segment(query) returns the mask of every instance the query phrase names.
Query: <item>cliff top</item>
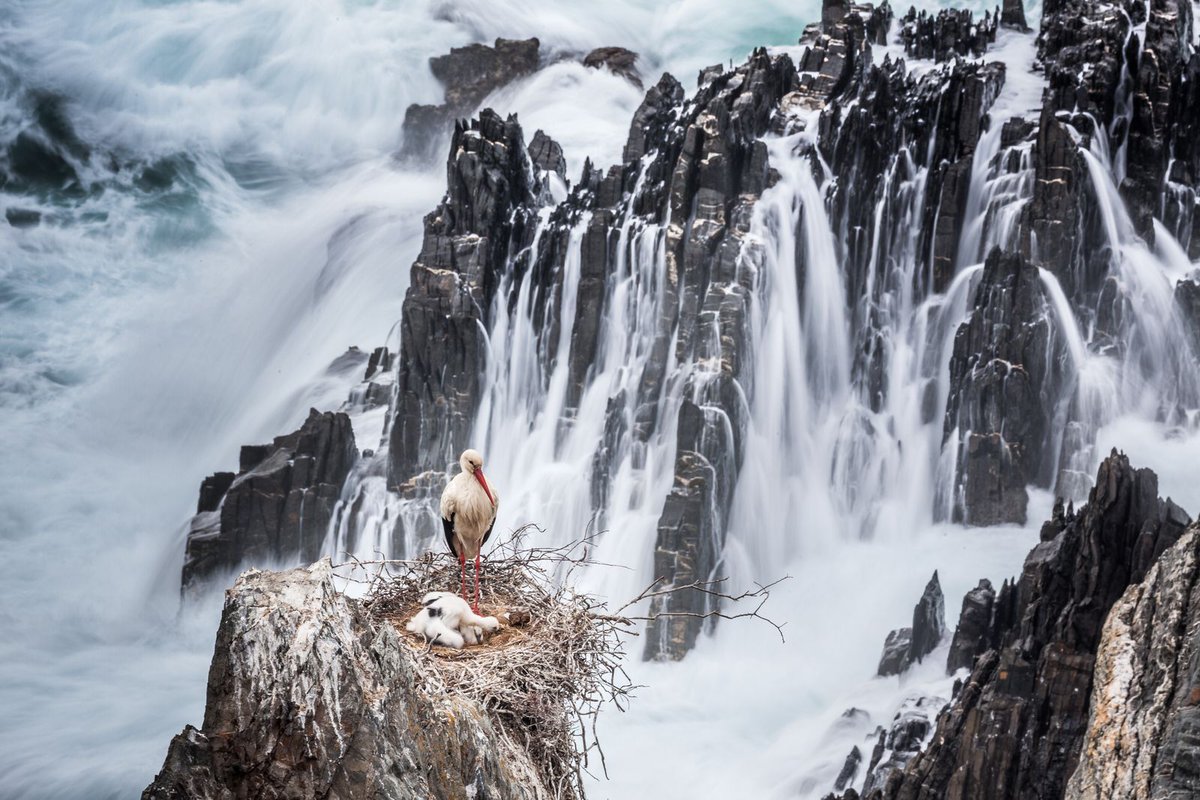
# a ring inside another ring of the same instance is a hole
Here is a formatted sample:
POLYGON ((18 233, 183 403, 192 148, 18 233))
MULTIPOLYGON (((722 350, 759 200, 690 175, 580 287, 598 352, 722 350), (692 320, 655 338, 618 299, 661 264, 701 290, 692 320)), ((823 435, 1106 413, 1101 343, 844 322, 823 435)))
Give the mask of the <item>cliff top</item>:
POLYGON ((601 601, 571 589, 570 572, 587 558, 572 556, 584 542, 557 549, 523 548, 521 539, 532 526, 524 527, 499 544, 482 566, 480 614, 498 616, 504 627, 483 643, 459 650, 428 644, 421 635, 406 631, 405 624, 422 608, 421 600, 429 591, 452 590, 459 586, 460 566, 449 553, 427 553, 417 560, 376 562, 364 605, 376 624, 393 625, 417 666, 427 693, 462 697, 486 712, 494 726, 530 755, 546 787, 566 787, 582 798, 582 779, 593 750, 602 756, 590 722, 609 701, 621 704, 633 688, 621 667, 625 657, 623 633, 630 620, 603 612, 601 601))

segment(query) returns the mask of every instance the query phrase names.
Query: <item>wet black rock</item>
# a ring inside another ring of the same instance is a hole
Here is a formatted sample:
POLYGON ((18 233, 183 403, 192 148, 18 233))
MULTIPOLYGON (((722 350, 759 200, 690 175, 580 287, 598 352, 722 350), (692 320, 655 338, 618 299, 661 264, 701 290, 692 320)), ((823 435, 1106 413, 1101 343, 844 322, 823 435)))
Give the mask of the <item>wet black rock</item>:
POLYGON ((977 656, 992 646, 989 637, 995 594, 992 584, 986 579, 981 579, 978 586, 964 595, 959 619, 952 640, 947 662, 947 672, 952 673, 963 668, 972 668, 977 656))
POLYGON ((912 58, 928 59, 943 61, 956 57, 980 57, 995 40, 998 20, 990 12, 986 12, 982 19, 976 20, 972 11, 963 9, 942 9, 936 15, 910 8, 903 19, 900 36, 907 55, 912 58))
POLYGON ((1187 326, 1194 353, 1200 356, 1200 283, 1194 280, 1181 280, 1176 284, 1174 296, 1184 322, 1187 326))
POLYGON ((890 631, 885 640, 883 651, 877 670, 877 675, 882 676, 899 675, 910 665, 909 657, 912 644, 912 629, 907 627, 890 631))
POLYGON ((1050 360, 1054 354, 1044 294, 1038 270, 1018 255, 1003 253, 997 249, 988 254, 970 318, 957 330, 950 365, 951 388, 945 419, 945 437, 959 436, 959 464, 955 519, 971 525, 990 525, 1010 522, 1025 523, 1028 498, 1027 484, 1050 480, 1042 470, 1050 412, 1043 398, 1050 396, 1050 360))
POLYGON ((547 172, 556 172, 560 177, 565 177, 567 169, 564 154, 560 145, 539 129, 535 133, 529 144, 528 151, 531 159, 536 167, 547 172))
POLYGON ((583 60, 584 66, 597 69, 604 68, 616 75, 624 78, 632 83, 640 89, 643 85, 641 77, 637 69, 638 54, 625 48, 612 46, 597 48, 588 53, 583 60))
POLYGON ((318 557, 344 483, 358 455, 349 418, 343 413, 320 413, 313 409, 301 428, 266 445, 243 448, 239 474, 217 473, 202 482, 197 513, 188 536, 182 578, 184 590, 243 566, 309 563, 318 557))
POLYGON ((430 58, 430 70, 444 88, 444 102, 439 105, 411 105, 406 112, 403 129, 404 143, 400 156, 434 160, 442 157, 445 138, 457 120, 473 113, 490 93, 537 70, 539 63, 539 42, 536 38, 517 40, 498 38, 492 46, 479 43, 452 49, 450 53, 430 58))
POLYGON ((919 663, 938 646, 945 634, 944 596, 941 589, 937 571, 935 571, 913 611, 912 639, 909 654, 909 663, 919 663))
POLYGON ((944 598, 936 570, 914 608, 911 627, 893 630, 888 634, 876 673, 881 676, 896 675, 901 673, 914 663, 919 663, 938 646, 945 633, 944 608, 944 598))
POLYGON ((1000 21, 1002 25, 1024 32, 1030 30, 1027 24, 1024 8, 1023 0, 1003 0, 1002 7, 1000 14, 1000 21))
POLYGON ((880 728, 864 782, 863 797, 870 797, 873 791, 887 785, 894 775, 898 774, 921 751, 934 729, 933 717, 944 704, 944 699, 936 697, 915 696, 906 699, 896 714, 890 727, 885 733, 880 728))
POLYGON ((1017 607, 1013 615, 1000 609, 1008 601, 1002 588, 993 617, 1003 617, 1004 629, 995 631, 1000 645, 981 654, 957 700, 938 716, 936 733, 928 747, 874 793, 863 795, 888 800, 1006 800, 1013 798, 1060 800, 1078 761, 1086 729, 1096 655, 1104 622, 1110 608, 1130 584, 1140 582, 1148 570, 1135 556, 1145 539, 1153 540, 1149 550, 1161 552, 1184 533, 1176 514, 1157 494, 1157 477, 1149 470, 1135 470, 1124 455, 1114 453, 1102 463, 1088 501, 1053 540, 1040 543, 1030 553, 1015 591, 1017 607))
POLYGON ((834 789, 840 792, 846 789, 856 778, 863 760, 863 756, 861 750, 857 746, 853 746, 835 780, 834 789))
POLYGON ((437 209, 426 217, 422 248, 411 269, 410 285, 403 304, 397 378, 398 392, 390 435, 389 483, 394 487, 427 470, 445 471, 469 444, 467 440, 479 399, 488 312, 509 252, 510 238, 521 235, 523 215, 533 209, 532 184, 521 128, 513 116, 506 120, 486 110, 468 126, 456 125, 447 166, 448 192, 437 209))

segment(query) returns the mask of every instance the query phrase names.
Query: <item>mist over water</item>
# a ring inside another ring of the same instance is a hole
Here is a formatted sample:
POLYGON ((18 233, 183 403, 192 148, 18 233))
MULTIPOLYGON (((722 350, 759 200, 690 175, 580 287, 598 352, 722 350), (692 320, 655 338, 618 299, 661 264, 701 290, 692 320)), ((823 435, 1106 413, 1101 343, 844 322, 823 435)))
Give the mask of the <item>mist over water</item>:
MULTIPOLYGON (((234 466, 238 446, 292 430, 312 407, 336 409, 357 377, 326 372, 350 344, 366 349, 388 342, 421 238, 421 221, 444 192, 444 170, 397 163, 401 121, 408 104, 441 99, 427 59, 473 41, 537 36, 552 59, 614 44, 637 50, 647 86, 669 70, 691 91, 700 66, 742 59, 754 45, 790 46, 819 12, 817 2, 483 2, 60 2, 17 2, 0 12, 0 141, 30 126, 43 93, 61 98, 63 113, 87 151, 72 161, 84 184, 78 196, 0 193, 0 204, 41 212, 37 227, 0 226, 0 707, 0 795, 12 797, 133 797, 157 771, 171 736, 202 717, 205 681, 221 599, 218 592, 181 610, 177 599, 184 530, 202 476, 234 466), (167 173, 165 184, 143 179, 148 166, 167 173)), ((869 414, 849 377, 853 329, 818 183, 808 160, 793 156, 795 141, 771 141, 772 162, 785 176, 755 210, 755 389, 744 476, 735 493, 726 559, 736 584, 794 575, 772 599, 772 616, 786 624, 787 646, 766 626, 724 624, 680 665, 635 664, 634 677, 648 686, 630 714, 603 721, 612 782, 596 781, 594 797, 803 793, 828 788, 806 780, 839 768, 848 738, 825 735, 847 705, 866 706, 879 722, 892 712, 899 682, 925 692, 944 689, 945 677, 932 668, 898 679, 870 681, 884 633, 902 624, 932 569, 940 569, 949 616, 978 578, 1014 575, 1035 535, 1032 529, 965 530, 933 521, 945 472, 940 423, 921 423, 916 388, 929 379, 945 385, 946 348, 970 301, 979 257, 964 258, 945 296, 894 298, 891 407, 869 414), (803 311, 797 305, 794 236, 813 248, 803 311), (779 496, 782 478, 788 506, 763 517, 764 492, 779 496)), ((504 499, 501 527, 538 521, 554 542, 576 538, 592 514, 587 474, 610 396, 637 381, 661 303, 662 228, 630 221, 623 230, 611 323, 567 441, 556 440, 567 376, 550 375, 544 391, 527 306, 494 315, 493 356, 475 434, 504 499)), ((1097 442, 1084 471, 1113 445, 1160 472, 1163 488, 1193 514, 1200 496, 1189 470, 1200 451, 1195 434, 1165 434, 1153 416, 1160 391, 1195 392, 1168 362, 1147 373, 1095 363, 1073 318, 1060 316, 1082 387, 1122 387, 1109 406, 1082 412, 1097 442)), ((564 60, 495 93, 485 104, 519 115, 528 138, 540 127, 562 144, 574 179, 587 158, 602 166, 617 162, 640 92, 620 78, 564 60)), ((609 484, 607 534, 596 557, 631 568, 584 575, 586 587, 622 600, 648 582, 655 527, 673 472, 673 433, 621 459, 609 484)), ((1122 272, 1147 297, 1148 321, 1133 344, 1148 355, 1176 346, 1170 320, 1159 315, 1174 278, 1193 268, 1169 242, 1153 253, 1127 236, 1128 222, 1102 170, 1095 176, 1122 272)), ((997 218, 964 252, 1006 240, 1026 181, 989 177, 981 157, 968 207, 997 218)), ((1027 78, 1030 38, 1000 43, 1013 70, 993 116, 1015 115, 1035 104, 1041 78, 1027 78)), ((692 364, 681 369, 661 401, 669 422, 692 364)), ((1045 517, 1051 498, 1035 495, 1030 525, 1045 517)), ((920 192, 919 177, 895 191, 920 192)))

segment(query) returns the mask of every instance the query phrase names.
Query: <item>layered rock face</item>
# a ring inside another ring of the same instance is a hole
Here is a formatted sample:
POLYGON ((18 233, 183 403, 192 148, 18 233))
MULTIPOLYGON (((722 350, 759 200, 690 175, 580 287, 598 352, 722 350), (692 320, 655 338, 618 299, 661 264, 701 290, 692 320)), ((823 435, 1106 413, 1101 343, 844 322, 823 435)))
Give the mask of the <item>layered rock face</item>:
POLYGON ((349 418, 343 413, 320 413, 313 409, 301 428, 268 444, 242 447, 238 473, 217 473, 202 482, 197 512, 189 529, 182 579, 185 590, 207 578, 230 572, 245 563, 278 564, 312 561, 319 557, 344 483, 359 456, 349 418))
POLYGON ((163 768, 141 796, 146 800, 252 797, 396 798, 400 800, 535 799, 547 796, 526 753, 511 746, 476 705, 457 697, 432 694, 425 686, 412 652, 389 622, 375 626, 357 602, 335 591, 327 559, 311 566, 280 573, 249 571, 228 591, 209 676, 204 723, 199 729, 189 726, 172 740, 163 768))
POLYGON ((999 639, 999 646, 981 653, 957 700, 938 716, 936 733, 928 748, 866 797, 898 800, 1034 798, 1048 800, 1061 798, 1078 761, 1087 728, 1088 705, 1102 628, 1108 611, 1127 589, 1144 578, 1162 552, 1179 540, 1189 522, 1176 506, 1157 497, 1157 478, 1151 471, 1133 469, 1125 456, 1114 453, 1102 464, 1086 506, 1062 521, 1062 529, 1031 551, 1015 589, 1015 614, 1008 618, 1003 600, 996 600, 987 626, 999 639))
POLYGON ((520 237, 523 212, 533 206, 533 179, 521 129, 514 117, 506 120, 487 110, 476 121, 455 127, 447 169, 448 192, 440 206, 426 218, 422 249, 411 269, 411 282, 402 309, 397 402, 392 410, 390 480, 395 487, 428 470, 445 471, 465 448, 480 395, 487 317, 513 237, 520 237))
POLYGON ((975 526, 1026 521, 1027 485, 1038 481, 1042 444, 1048 435, 1053 411, 1048 402, 1052 363, 1057 355, 1038 271, 1016 254, 1006 254, 995 248, 988 256, 976 295, 976 306, 956 334, 950 365, 951 388, 945 421, 947 439, 957 437, 960 467, 960 496, 954 506, 956 519, 975 526))
POLYGON ((1200 796, 1200 526, 1193 525, 1154 565, 1141 583, 1130 586, 1108 614, 1098 650, 1088 727, 1078 765, 1068 785, 1065 800, 1176 800, 1200 796))

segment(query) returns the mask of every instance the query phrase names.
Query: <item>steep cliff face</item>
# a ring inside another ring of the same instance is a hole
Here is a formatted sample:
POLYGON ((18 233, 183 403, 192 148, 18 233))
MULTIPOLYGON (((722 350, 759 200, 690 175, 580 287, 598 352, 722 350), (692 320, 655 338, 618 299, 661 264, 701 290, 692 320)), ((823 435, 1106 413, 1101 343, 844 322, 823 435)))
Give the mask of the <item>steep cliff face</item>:
POLYGON ((246 572, 228 592, 209 675, 207 704, 201 728, 189 726, 172 741, 162 770, 143 794, 144 800, 250 797, 315 797, 462 800, 487 797, 508 800, 534 800, 547 796, 526 753, 511 746, 476 705, 458 698, 433 694, 425 687, 412 651, 390 623, 373 624, 357 602, 335 591, 328 560, 307 567, 279 573, 255 571, 246 572))
MULTIPOLYGON (((1000 646, 980 654, 957 700, 938 716, 936 733, 928 748, 866 797, 896 800, 998 800, 1005 798, 1061 799, 1077 764, 1087 727, 1088 704, 1105 615, 1130 585, 1142 580, 1162 552, 1179 540, 1189 521, 1178 507, 1157 497, 1157 477, 1148 470, 1135 470, 1124 455, 1113 453, 1101 466, 1087 504, 1074 515, 1063 519, 1061 528, 1031 551, 1015 589, 1016 610, 1007 629, 998 631, 1000 646)), ((994 603, 993 622, 1007 623, 1003 601, 994 603)))
POLYGON ((958 329, 950 362, 950 392, 946 416, 946 436, 959 450, 960 495, 954 505, 956 518, 974 526, 1026 521, 1027 485, 1038 482, 1043 443, 1048 436, 1052 411, 1050 385, 1054 361, 1062 356, 1062 346, 1056 347, 1038 271, 1018 255, 994 249, 988 256, 976 295, 976 304, 969 317, 958 329))
POLYGON ((293 433, 276 438, 271 444, 242 447, 238 473, 217 473, 202 482, 197 512, 189 528, 182 579, 185 590, 209 577, 232 571, 244 563, 281 564, 311 561, 318 558, 345 481, 359 456, 351 423, 346 414, 312 411, 302 427, 293 433))
POLYGON ((447 193, 441 205, 426 218, 422 249, 411 269, 411 282, 402 308, 397 400, 392 410, 389 475, 392 485, 398 487, 426 470, 444 471, 466 447, 480 395, 487 316, 514 237, 519 238, 525 217, 534 207, 532 163, 526 151, 522 131, 515 118, 505 120, 489 110, 468 125, 456 125, 447 166, 447 193))
POLYGON ((1154 564, 1142 582, 1130 586, 1110 611, 1099 644, 1088 725, 1080 759, 1066 790, 1065 800, 1177 800, 1200 796, 1200 526, 1194 525, 1154 564))

